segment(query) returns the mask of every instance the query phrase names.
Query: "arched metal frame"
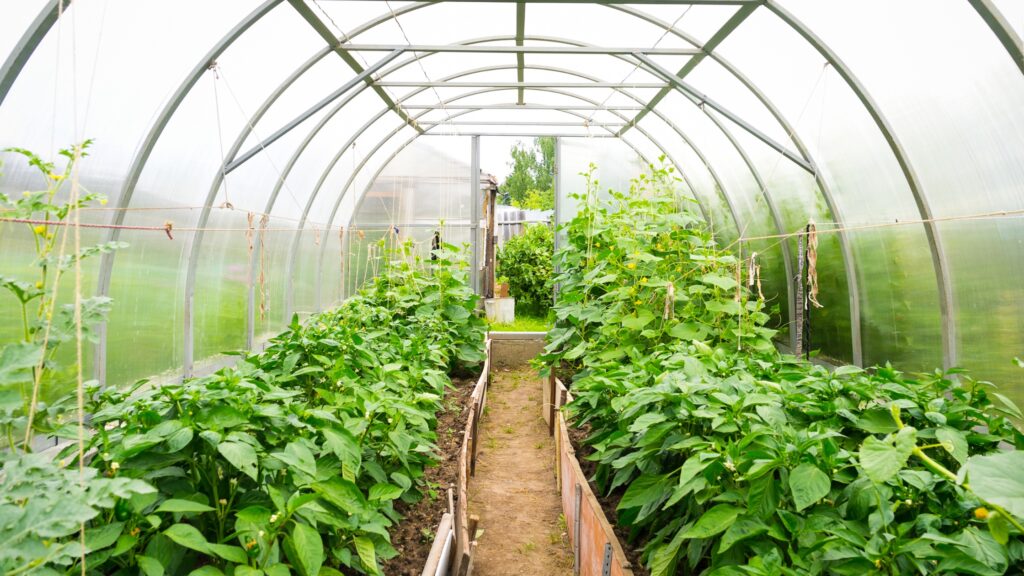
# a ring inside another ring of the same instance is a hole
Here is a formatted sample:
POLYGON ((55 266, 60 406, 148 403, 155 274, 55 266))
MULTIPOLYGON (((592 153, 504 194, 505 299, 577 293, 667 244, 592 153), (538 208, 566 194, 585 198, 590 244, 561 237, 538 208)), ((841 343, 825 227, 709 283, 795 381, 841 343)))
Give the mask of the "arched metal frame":
MULTIPOLYGON (((904 174, 923 219, 930 220, 931 210, 920 186, 919 180, 891 126, 877 105, 849 69, 828 46, 807 27, 773 0, 760 0, 739 5, 763 5, 809 42, 837 71, 865 107, 886 139, 904 174)), ((170 119, 210 63, 250 27, 279 4, 282 0, 266 0, 216 43, 176 90, 157 116, 133 158, 118 200, 118 207, 127 208, 142 171, 156 143, 170 119)), ((58 9, 69 4, 68 0, 50 0, 28 28, 0 69, 0 103, 4 99, 21 69, 55 22, 58 9)), ((926 223, 925 228, 932 254, 939 292, 942 318, 944 364, 954 366, 957 360, 954 303, 949 282, 949 274, 943 249, 934 224, 926 223)), ((989 0, 968 0, 1000 41, 1019 68, 1024 72, 1020 39, 989 0)), ((804 159, 814 167, 808 153, 786 120, 757 87, 722 57, 709 50, 706 54, 723 66, 756 96, 788 133, 804 159)), ((848 280, 851 284, 851 315, 856 317, 850 328, 854 333, 854 361, 861 364, 859 300, 848 242, 841 237, 848 280)), ((607 1, 604 5, 661 26, 675 35, 686 39, 683 33, 635 9, 607 1)), ((98 292, 105 295, 109 290, 113 255, 107 254, 101 259, 98 292)), ((105 325, 99 329, 101 342, 96 348, 95 376, 102 381, 105 373, 105 325)), ((435 1, 406 5, 375 19, 376 23, 386 22, 402 14, 432 5, 435 1)), ((834 217, 840 220, 832 195, 818 171, 813 170, 819 188, 834 217)), ((111 223, 118 224, 123 221, 124 210, 115 210, 111 223)), ((324 53, 345 51, 342 44, 325 49, 324 53)), ((107 239, 116 239, 119 233, 113 228, 107 239)), ((708 3, 693 0, 688 3, 708 3)), ((289 1, 295 6, 302 3, 289 1)))

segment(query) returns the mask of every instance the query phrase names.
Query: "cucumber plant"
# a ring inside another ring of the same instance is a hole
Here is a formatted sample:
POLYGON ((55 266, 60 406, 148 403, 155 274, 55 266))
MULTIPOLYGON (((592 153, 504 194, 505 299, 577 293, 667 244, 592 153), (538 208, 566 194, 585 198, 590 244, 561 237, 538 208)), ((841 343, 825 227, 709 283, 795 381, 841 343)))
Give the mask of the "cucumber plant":
POLYGON ((1019 452, 1003 450, 1024 445, 1024 437, 1008 417, 1023 419, 1019 409, 990 383, 975 381, 958 369, 910 376, 885 365, 866 370, 848 365, 831 370, 776 351, 766 301, 746 290, 737 257, 721 249, 679 193, 673 170, 652 168, 625 193, 612 191, 602 200, 588 173, 588 193, 579 196, 580 213, 564 227, 568 242, 559 253, 557 323, 541 361, 571 368, 573 401, 565 409, 572 423, 588 429, 584 453, 597 465, 592 480, 600 492, 617 498, 617 520, 643 548, 643 560, 653 575, 940 574, 1018 574, 1024 566, 1024 462, 1019 452))

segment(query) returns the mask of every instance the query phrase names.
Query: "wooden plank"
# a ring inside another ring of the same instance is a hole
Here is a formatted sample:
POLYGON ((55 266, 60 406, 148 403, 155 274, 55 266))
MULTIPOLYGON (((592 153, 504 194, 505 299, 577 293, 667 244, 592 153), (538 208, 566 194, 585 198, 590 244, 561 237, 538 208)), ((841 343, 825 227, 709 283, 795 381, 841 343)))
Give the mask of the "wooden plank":
MULTIPOLYGON (((611 543, 613 552, 613 573, 619 567, 618 575, 627 576, 633 576, 630 564, 612 527, 590 487, 576 457, 575 452, 571 445, 568 435, 567 425, 563 416, 560 412, 558 416, 561 441, 567 446, 559 454, 566 461, 562 466, 563 474, 579 479, 582 490, 583 508, 592 512, 597 525, 591 524, 593 532, 600 533, 596 535, 591 534, 581 535, 581 544, 588 541, 592 543, 584 546, 584 550, 596 557, 597 574, 600 575, 600 570, 604 542, 611 543)), ((588 555, 583 557, 581 568, 588 565, 591 559, 588 555)), ((563 509, 565 509, 565 499, 563 495, 563 509)), ((589 525, 585 522, 581 525, 585 528, 589 525)), ((563 480, 562 487, 566 486, 563 480)))
POLYGON ((422 576, 435 576, 437 570, 440 563, 444 546, 453 527, 453 515, 450 513, 445 513, 442 517, 437 529, 436 534, 422 572, 422 576))

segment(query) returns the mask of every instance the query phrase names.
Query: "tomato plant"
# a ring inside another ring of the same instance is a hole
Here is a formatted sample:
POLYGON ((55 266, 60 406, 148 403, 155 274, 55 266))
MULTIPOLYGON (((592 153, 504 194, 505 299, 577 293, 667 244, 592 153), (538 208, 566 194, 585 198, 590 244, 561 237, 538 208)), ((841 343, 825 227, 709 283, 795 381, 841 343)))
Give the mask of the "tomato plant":
POLYGON ((580 212, 566 227, 567 245, 555 256, 560 268, 556 324, 542 361, 573 367, 572 402, 565 409, 574 425, 587 427, 586 451, 597 466, 592 480, 601 492, 618 496, 618 520, 643 547, 643 560, 653 574, 775 575, 804 574, 1016 574, 1023 568, 1024 463, 1019 452, 1002 450, 1004 446, 1022 447, 1024 438, 1007 417, 1022 418, 1019 410, 993 386, 956 370, 909 376, 885 365, 866 370, 848 365, 832 370, 776 351, 765 302, 746 290, 737 257, 719 247, 678 193, 673 171, 654 169, 635 180, 629 193, 611 192, 607 201, 596 196, 596 182, 579 198, 580 212))

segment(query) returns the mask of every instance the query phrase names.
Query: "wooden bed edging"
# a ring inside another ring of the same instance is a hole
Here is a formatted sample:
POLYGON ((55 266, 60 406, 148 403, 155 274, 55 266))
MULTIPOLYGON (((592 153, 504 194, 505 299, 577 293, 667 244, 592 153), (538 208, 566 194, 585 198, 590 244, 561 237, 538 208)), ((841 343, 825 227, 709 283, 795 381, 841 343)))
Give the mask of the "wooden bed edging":
POLYGON ((454 552, 447 576, 470 576, 472 572, 472 561, 477 544, 476 537, 479 517, 469 514, 468 478, 474 474, 477 458, 479 425, 486 403, 487 392, 491 379, 491 342, 489 337, 485 343, 486 357, 482 372, 471 395, 471 401, 459 459, 459 475, 455 493, 454 528, 454 552))
POLYGON ((544 416, 553 426, 556 445, 555 473, 564 515, 574 555, 574 576, 633 576, 630 563, 626 557, 621 545, 590 486, 580 466, 568 435, 568 427, 560 408, 572 398, 560 380, 552 376, 544 382, 544 416))

